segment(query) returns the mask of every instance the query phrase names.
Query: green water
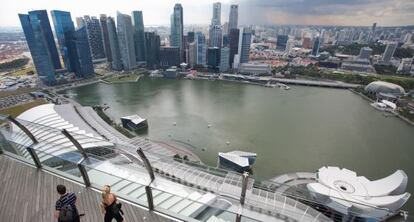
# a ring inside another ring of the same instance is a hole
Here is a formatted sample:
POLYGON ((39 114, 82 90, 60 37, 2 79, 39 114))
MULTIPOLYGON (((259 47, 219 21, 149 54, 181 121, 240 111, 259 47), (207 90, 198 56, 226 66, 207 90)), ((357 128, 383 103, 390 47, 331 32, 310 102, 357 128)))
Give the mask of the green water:
POLYGON ((258 155, 253 172, 256 179, 268 179, 281 174, 300 171, 314 172, 323 165, 330 165, 344 167, 355 171, 371 179, 375 179, 389 175, 398 169, 402 169, 409 175, 409 191, 414 194, 414 127, 394 117, 387 117, 369 105, 367 101, 347 90, 294 86, 289 90, 218 81, 203 81, 156 79, 142 78, 136 83, 128 83, 111 85, 97 84, 69 90, 65 93, 73 94, 73 98, 83 105, 94 105, 106 103, 110 106, 108 114, 118 121, 121 116, 136 114, 148 119, 149 129, 146 136, 151 139, 186 146, 198 155, 205 164, 216 165, 218 152, 237 150, 253 151, 258 155))

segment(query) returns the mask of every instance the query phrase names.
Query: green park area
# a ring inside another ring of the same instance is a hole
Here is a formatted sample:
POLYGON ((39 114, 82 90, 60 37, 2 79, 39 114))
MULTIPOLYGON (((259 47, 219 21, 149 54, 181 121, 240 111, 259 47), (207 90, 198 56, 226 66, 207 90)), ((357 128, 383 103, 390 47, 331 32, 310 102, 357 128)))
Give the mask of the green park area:
POLYGON ((414 78, 410 77, 390 75, 370 74, 336 71, 319 69, 318 67, 311 65, 306 66, 308 67, 285 67, 274 69, 273 73, 274 72, 284 72, 289 71, 290 75, 287 76, 292 78, 297 77, 308 77, 320 79, 326 79, 338 81, 342 81, 348 83, 366 85, 374 81, 384 81, 389 82, 400 85, 407 90, 414 89, 414 78))
POLYGON ((18 95, 32 92, 39 90, 40 89, 34 88, 19 88, 15 90, 5 91, 0 91, 0 98, 4 98, 5 97, 18 95))
POLYGON ((104 79, 104 81, 110 84, 122 83, 127 82, 134 82, 138 81, 140 76, 135 74, 116 74, 104 79))

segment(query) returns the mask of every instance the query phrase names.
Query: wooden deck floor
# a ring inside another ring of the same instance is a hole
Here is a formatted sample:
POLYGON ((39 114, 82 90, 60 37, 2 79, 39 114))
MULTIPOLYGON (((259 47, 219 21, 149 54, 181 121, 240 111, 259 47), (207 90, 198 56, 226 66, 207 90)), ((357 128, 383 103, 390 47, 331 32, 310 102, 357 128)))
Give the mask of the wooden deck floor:
MULTIPOLYGON (((82 217, 81 222, 94 222, 103 221, 103 215, 100 213, 98 204, 100 199, 100 194, 92 189, 86 188, 77 184, 32 167, 10 158, 4 155, 0 155, 0 221, 21 222, 57 222, 53 218, 54 205, 58 197, 56 190, 56 185, 60 184, 64 184, 69 192, 75 192, 77 196, 77 206, 80 213, 85 213, 85 217, 82 217)), ((123 203, 123 209, 125 213, 125 221, 130 222, 135 221, 164 222, 169 220, 154 213, 127 203, 123 203)))

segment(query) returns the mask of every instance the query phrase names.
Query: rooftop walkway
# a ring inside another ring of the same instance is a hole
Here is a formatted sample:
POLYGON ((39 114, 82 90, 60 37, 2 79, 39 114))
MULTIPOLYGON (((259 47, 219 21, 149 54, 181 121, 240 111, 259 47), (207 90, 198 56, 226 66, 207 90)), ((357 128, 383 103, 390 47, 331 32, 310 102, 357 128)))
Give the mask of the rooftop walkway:
MULTIPOLYGON (((80 213, 85 213, 85 216, 81 218, 81 222, 97 221, 103 221, 103 217, 99 209, 100 193, 94 190, 61 178, 49 173, 27 165, 4 155, 0 155, 0 195, 1 199, 0 206, 0 220, 7 218, 7 221, 31 222, 29 221, 55 222, 53 215, 54 205, 58 197, 55 187, 59 184, 64 184, 69 192, 75 192, 77 196, 77 206, 80 213)), ((126 221, 137 221, 158 222, 171 221, 157 214, 127 203, 123 202, 123 207, 126 221)))

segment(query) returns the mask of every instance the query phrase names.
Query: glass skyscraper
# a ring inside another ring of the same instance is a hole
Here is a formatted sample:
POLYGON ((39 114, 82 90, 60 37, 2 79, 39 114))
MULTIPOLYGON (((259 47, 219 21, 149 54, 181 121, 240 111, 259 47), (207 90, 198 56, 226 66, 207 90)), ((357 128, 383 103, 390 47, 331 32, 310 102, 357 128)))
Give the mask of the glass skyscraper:
POLYGON ((179 47, 180 49, 180 60, 183 54, 183 9, 181 5, 182 4, 175 4, 173 13, 171 16, 171 26, 170 41, 170 45, 173 47, 179 47))
POLYGON ((251 32, 251 28, 242 28, 240 31, 239 40, 239 44, 238 51, 239 59, 238 63, 240 64, 243 63, 247 63, 249 60, 249 53, 251 42, 252 33, 251 32))
POLYGON ((121 55, 121 59, 124 70, 130 70, 136 67, 136 59, 134 41, 134 32, 132 23, 131 16, 117 12, 117 29, 119 46, 121 55))
POLYGON ((233 29, 237 29, 238 23, 238 5, 232 5, 230 6, 229 23, 228 28, 229 32, 233 29))
POLYGON ((158 67, 158 66, 160 62, 160 36, 156 35, 156 33, 154 32, 145 32, 146 53, 146 59, 147 67, 151 69, 154 68, 158 67))
POLYGON ((105 52, 103 43, 102 32, 100 25, 100 22, 96 17, 84 16, 85 23, 87 30, 88 38, 91 52, 93 59, 98 59, 105 58, 105 52))
POLYGON ((107 17, 105 14, 101 14, 100 17, 100 23, 102 31, 103 40, 105 53, 107 60, 108 63, 111 63, 112 61, 112 54, 109 41, 109 37, 107 23, 107 17))
POLYGON ((71 59, 68 50, 68 46, 66 45, 65 34, 67 32, 74 32, 75 28, 72 20, 70 12, 56 10, 52 10, 51 13, 52 18, 54 26, 55 32, 58 42, 60 51, 63 58, 64 64, 67 71, 72 72, 74 71, 74 67, 72 67, 71 63, 71 59))
POLYGON ((110 63, 111 67, 111 69, 116 70, 122 70, 121 56, 120 51, 118 38, 116 28, 114 19, 112 17, 108 17, 107 19, 107 23, 109 42, 110 46, 112 55, 112 62, 110 63))
POLYGON ((49 21, 46 10, 39 10, 37 11, 31 11, 27 14, 19 14, 19 17, 26 39, 38 76, 42 83, 49 85, 53 85, 56 84, 55 71, 57 69, 61 69, 61 66, 57 50, 51 29, 49 21))
POLYGON ((134 43, 135 47, 136 61, 139 62, 145 61, 145 43, 144 28, 142 11, 133 11, 132 14, 132 19, 134 27, 134 43))
POLYGON ((65 36, 66 44, 68 47, 68 51, 71 59, 71 63, 75 73, 77 77, 83 78, 90 77, 94 75, 94 71, 93 67, 92 58, 89 48, 88 36, 86 28, 85 26, 80 28, 75 31, 69 32, 65 32, 65 36))

